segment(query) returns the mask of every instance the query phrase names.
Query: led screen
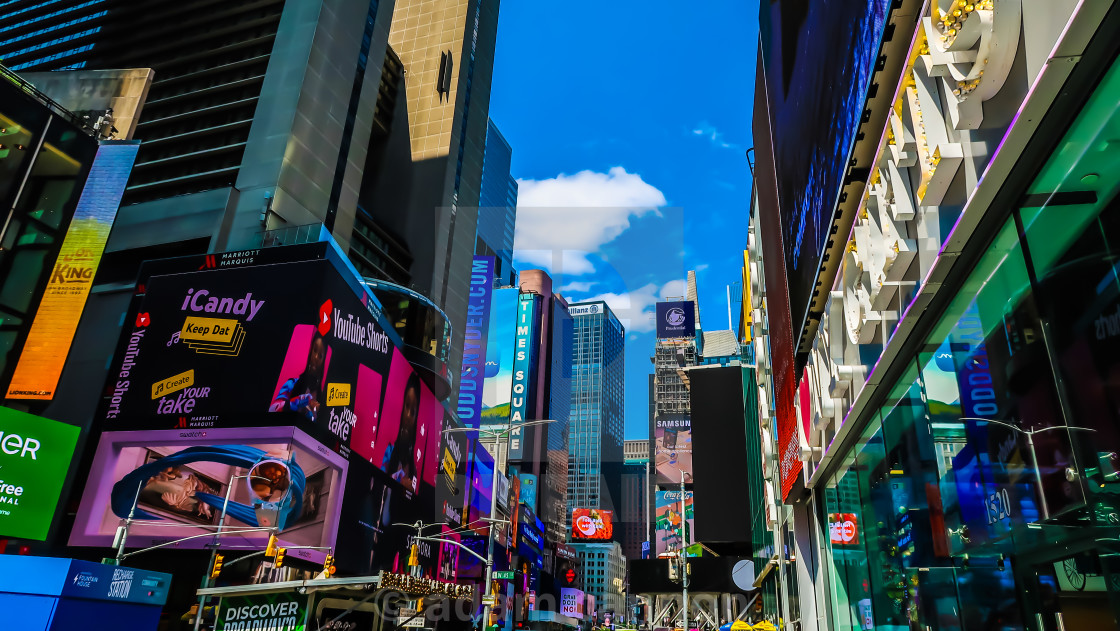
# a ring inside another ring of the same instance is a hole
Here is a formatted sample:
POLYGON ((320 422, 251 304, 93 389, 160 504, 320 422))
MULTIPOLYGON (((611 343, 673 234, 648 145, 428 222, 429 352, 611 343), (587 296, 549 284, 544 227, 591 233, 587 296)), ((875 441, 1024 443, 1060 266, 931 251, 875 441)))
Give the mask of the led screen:
POLYGON ((834 210, 862 114, 890 0, 854 0, 850 1, 806 0, 799 2, 762 2, 760 19, 763 54, 769 100, 786 271, 795 338, 801 328, 815 284, 820 261, 831 227, 834 210))
POLYGON ((577 508, 573 510, 572 523, 572 536, 574 540, 611 540, 613 533, 613 511, 607 510, 590 508, 577 508))
MULTIPOLYGON (((128 546, 143 547, 203 533, 217 525, 228 493, 227 526, 279 527, 280 540, 294 546, 329 546, 333 544, 347 469, 346 461, 294 427, 192 430, 159 430, 107 432, 101 435, 70 539, 70 545, 108 547, 120 522, 132 512, 139 521, 130 528, 128 546)), ((263 546, 267 532, 222 536, 223 545, 263 546)), ((178 547, 201 548, 212 541, 204 536, 179 543, 178 547)))

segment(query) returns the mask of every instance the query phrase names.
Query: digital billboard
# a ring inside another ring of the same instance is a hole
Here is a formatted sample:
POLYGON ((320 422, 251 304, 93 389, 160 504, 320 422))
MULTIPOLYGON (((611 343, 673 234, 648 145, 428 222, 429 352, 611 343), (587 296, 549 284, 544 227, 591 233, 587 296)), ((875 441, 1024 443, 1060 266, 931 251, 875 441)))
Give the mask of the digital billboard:
POLYGON ((695 337, 696 333, 695 320, 695 304, 689 300, 679 302, 657 302, 655 308, 656 330, 656 338, 672 338, 695 337))
POLYGON ((440 402, 391 341, 370 307, 370 296, 359 297, 329 261, 320 260, 152 276, 147 279, 129 314, 98 415, 105 430, 196 429, 230 427, 296 425, 346 457, 351 449, 363 459, 386 471, 409 492, 416 492, 421 484, 434 486, 439 457, 439 438, 444 412, 440 402))
MULTIPOLYGON (((654 514, 655 528, 654 552, 657 556, 670 551, 678 551, 685 547, 682 543, 681 520, 681 494, 680 490, 672 491, 660 491, 655 491, 655 510, 654 514)), ((692 492, 685 491, 685 539, 689 545, 693 542, 694 522, 694 496, 692 492)))
MULTIPOLYGON (((525 293, 519 296, 514 343, 514 360, 509 422, 515 425, 529 419, 534 415, 533 402, 535 398, 532 394, 536 389, 541 316, 540 312, 542 303, 541 297, 536 294, 525 293)), ((525 434, 520 428, 515 426, 509 437, 508 457, 512 462, 524 458, 525 434)))
POLYGON ((9 399, 28 399, 49 400, 53 398, 102 256, 139 148, 139 141, 101 141, 97 152, 37 310, 6 395, 9 399))
POLYGON ((761 496, 752 497, 752 490, 761 494, 762 488, 753 489, 746 483, 728 484, 728 466, 736 466, 742 479, 746 479, 749 463, 758 458, 758 453, 748 453, 745 428, 749 426, 745 416, 743 389, 743 368, 738 366, 712 367, 690 371, 690 407, 693 423, 693 447, 695 480, 692 488, 696 499, 696 523, 695 540, 707 543, 751 541, 751 522, 750 507, 763 501, 761 496))
POLYGON ((479 427, 482 408, 486 368, 491 296, 493 289, 495 258, 486 256, 475 256, 473 260, 468 291, 468 312, 465 324, 463 338, 464 342, 457 413, 460 420, 468 427, 479 427))
POLYGON ((653 450, 657 484, 679 484, 684 474, 684 481, 691 482, 693 475, 692 430, 691 417, 687 414, 662 414, 655 420, 653 450))
POLYGON ((0 537, 45 541, 57 507, 62 487, 72 460, 80 431, 77 427, 0 406, 0 537))
MULTIPOLYGON (((436 484, 436 519, 455 527, 462 526, 468 514, 469 489, 467 474, 471 440, 463 432, 447 432, 443 434, 439 467, 438 480, 436 484)), ((449 414, 445 419, 445 427, 456 427, 455 421, 449 414)))
POLYGON ((815 287, 817 274, 833 221, 833 215, 863 112, 870 80, 874 70, 890 0, 856 0, 849 2, 807 0, 800 2, 760 2, 761 44, 773 140, 773 155, 777 177, 777 196, 794 337, 800 334, 815 287))
POLYGON ((574 508, 572 518, 572 540, 611 540, 613 533, 613 511, 591 508, 574 508))
MULTIPOLYGON (((281 541, 294 546, 331 546, 334 542, 348 466, 346 460, 295 427, 188 430, 175 429, 103 432, 95 451, 89 480, 83 492, 69 545, 109 547, 120 522, 136 509, 128 540, 129 546, 144 547, 206 532, 217 524, 228 492, 227 525, 277 527, 281 541)), ((265 531, 223 536, 223 544, 262 547, 269 536, 265 531)), ((203 537, 180 542, 179 547, 202 548, 213 540, 203 537)))
POLYGON ((513 382, 514 341, 516 330, 519 290, 515 287, 494 290, 491 299, 491 314, 488 328, 483 399, 482 424, 507 424, 510 412, 510 400, 513 382))
POLYGON ((560 614, 574 619, 583 620, 585 613, 585 593, 581 590, 573 588, 561 588, 560 601, 560 614))

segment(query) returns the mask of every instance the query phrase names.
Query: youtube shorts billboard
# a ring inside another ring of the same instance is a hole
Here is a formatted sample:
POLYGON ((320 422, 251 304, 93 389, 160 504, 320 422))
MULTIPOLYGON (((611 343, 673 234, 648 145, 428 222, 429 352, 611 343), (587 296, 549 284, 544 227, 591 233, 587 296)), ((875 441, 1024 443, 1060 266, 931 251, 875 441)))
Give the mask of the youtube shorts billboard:
POLYGON ((409 492, 434 485, 439 461, 439 439, 445 409, 408 363, 384 329, 376 301, 366 293, 360 297, 329 260, 308 261, 157 275, 147 278, 132 305, 97 417, 102 430, 200 429, 255 426, 295 425, 345 457, 354 454, 389 474, 409 492))

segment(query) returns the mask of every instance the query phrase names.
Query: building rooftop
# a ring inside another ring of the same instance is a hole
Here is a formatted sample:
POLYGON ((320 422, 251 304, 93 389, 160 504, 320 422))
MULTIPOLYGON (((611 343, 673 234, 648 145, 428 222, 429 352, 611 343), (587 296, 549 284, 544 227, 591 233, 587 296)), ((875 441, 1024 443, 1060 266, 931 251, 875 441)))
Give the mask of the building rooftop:
POLYGON ((738 357, 740 354, 740 347, 734 330, 722 330, 720 331, 704 331, 702 344, 703 350, 703 354, 705 358, 717 357, 738 357))

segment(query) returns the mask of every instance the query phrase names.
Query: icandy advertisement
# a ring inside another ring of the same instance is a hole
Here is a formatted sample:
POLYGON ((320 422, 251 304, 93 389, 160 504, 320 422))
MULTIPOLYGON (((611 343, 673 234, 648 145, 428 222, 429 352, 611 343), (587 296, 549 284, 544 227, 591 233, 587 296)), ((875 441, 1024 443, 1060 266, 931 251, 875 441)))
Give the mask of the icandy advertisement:
POLYGON ((153 276, 149 279, 128 320, 110 375, 110 380, 98 416, 104 430, 199 429, 227 427, 297 425, 346 457, 351 449, 360 457, 389 474, 409 491, 417 490, 421 481, 434 486, 438 462, 439 437, 444 411, 440 403, 393 344, 368 305, 370 297, 359 298, 329 262, 321 260, 153 276))

